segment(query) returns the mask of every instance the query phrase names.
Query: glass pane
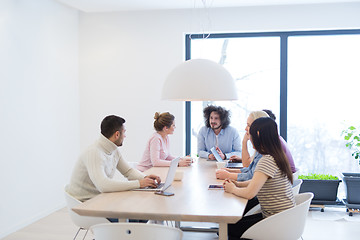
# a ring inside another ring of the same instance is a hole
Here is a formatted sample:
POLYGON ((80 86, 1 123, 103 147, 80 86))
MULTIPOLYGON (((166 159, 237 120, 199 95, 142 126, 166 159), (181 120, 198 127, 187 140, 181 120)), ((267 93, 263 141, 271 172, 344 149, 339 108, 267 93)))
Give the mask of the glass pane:
MULTIPOLYGON (((209 104, 213 104, 222 106, 231 111, 231 125, 240 131, 239 132, 241 139, 245 132, 245 128, 248 114, 253 110, 270 109, 279 117, 280 75, 280 37, 258 37, 256 38, 202 39, 191 41, 191 55, 193 59, 198 58, 210 59, 223 65, 231 73, 235 80, 238 92, 239 100, 235 101, 203 102, 192 102, 191 105, 191 154, 197 154, 197 133, 204 124, 203 114, 202 110, 209 104)), ((206 85, 205 87, 198 91, 206 91, 206 85)))
POLYGON ((289 50, 288 75, 288 142, 296 164, 301 173, 323 173, 337 175, 346 171, 359 172, 358 162, 351 155, 350 150, 345 148, 345 143, 341 134, 344 129, 351 125, 360 126, 360 111, 358 110, 360 81, 360 35, 335 35, 333 36, 312 36, 290 37, 288 46, 289 50))

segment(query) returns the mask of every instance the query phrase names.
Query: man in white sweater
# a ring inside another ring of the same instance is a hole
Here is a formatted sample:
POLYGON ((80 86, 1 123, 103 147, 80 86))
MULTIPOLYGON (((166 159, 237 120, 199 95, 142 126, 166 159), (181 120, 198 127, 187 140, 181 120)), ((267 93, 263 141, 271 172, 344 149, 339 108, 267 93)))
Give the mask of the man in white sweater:
POLYGON ((130 167, 126 161, 122 157, 118 147, 122 146, 125 136, 125 120, 117 116, 111 115, 104 118, 101 124, 101 133, 100 138, 81 155, 73 171, 71 179, 66 191, 80 201, 85 201, 103 192, 110 192, 123 191, 150 186, 156 187, 156 182, 161 183, 160 177, 153 175, 146 176, 142 173, 135 169, 130 167), (127 181, 113 178, 116 171, 118 171, 129 180, 127 181))

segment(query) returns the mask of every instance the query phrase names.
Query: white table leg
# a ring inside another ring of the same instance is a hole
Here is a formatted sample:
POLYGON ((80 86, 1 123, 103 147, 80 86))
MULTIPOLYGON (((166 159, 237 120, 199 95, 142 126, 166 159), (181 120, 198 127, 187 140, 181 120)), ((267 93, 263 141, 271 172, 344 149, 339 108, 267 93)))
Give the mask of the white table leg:
POLYGON ((228 238, 227 223, 219 223, 219 240, 227 240, 228 238))

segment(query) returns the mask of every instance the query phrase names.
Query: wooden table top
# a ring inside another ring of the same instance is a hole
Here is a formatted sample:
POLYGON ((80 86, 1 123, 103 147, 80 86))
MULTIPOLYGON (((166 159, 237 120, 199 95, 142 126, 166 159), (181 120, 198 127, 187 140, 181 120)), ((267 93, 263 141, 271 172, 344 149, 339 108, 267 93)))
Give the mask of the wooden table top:
MULTIPOLYGON (((204 222, 233 223, 237 222, 241 217, 246 206, 247 200, 225 192, 222 190, 208 190, 208 184, 222 184, 223 181, 217 180, 215 176, 216 162, 203 159, 198 159, 189 167, 179 167, 177 171, 184 171, 184 175, 182 181, 174 181, 172 185, 166 191, 176 194, 170 197, 155 195, 154 192, 135 191, 131 191, 108 193, 103 193, 89 200, 72 209, 80 215, 127 219, 145 219, 162 220, 185 221, 204 222)), ((160 176, 164 182, 169 167, 153 167, 145 172, 145 174, 156 174, 160 176)))

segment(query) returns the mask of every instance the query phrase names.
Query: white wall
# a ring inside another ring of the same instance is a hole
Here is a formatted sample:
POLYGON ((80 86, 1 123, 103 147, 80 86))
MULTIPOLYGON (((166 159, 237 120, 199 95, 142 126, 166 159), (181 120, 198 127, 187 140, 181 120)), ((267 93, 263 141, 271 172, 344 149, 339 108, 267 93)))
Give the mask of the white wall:
POLYGON ((35 1, 19 0, 0 0, 0 7, 0 147, 1 151, 0 164, 0 238, 52 212, 65 204, 62 189, 63 185, 67 182, 73 165, 79 152, 79 91, 78 76, 78 12, 51 0, 39 0, 35 1))
MULTIPOLYGON (((152 132, 153 115, 155 111, 171 111, 176 117, 177 130, 171 138, 173 154, 179 155, 184 153, 184 103, 160 101, 161 88, 166 76, 172 68, 184 60, 184 32, 197 32, 203 20, 195 19, 193 10, 138 12, 93 14, 81 13, 79 26, 77 12, 50 0, 25 1, 1 0, 0 5, 0 147, 1 152, 0 163, 1 196, 0 201, 0 238, 13 231, 64 205, 62 187, 68 180, 80 149, 90 144, 98 137, 100 120, 107 114, 117 114, 127 119, 127 138, 122 148, 125 158, 130 161, 139 161, 147 139, 152 132)), ((254 7, 211 10, 210 16, 212 21, 209 31, 226 32, 301 30, 353 28, 360 28, 360 4, 329 4, 327 5, 314 5, 270 7, 254 7)))
MULTIPOLYGON (((80 79, 81 93, 80 97, 81 115, 81 149, 95 140, 98 136, 100 122, 106 114, 117 114, 124 117, 127 121, 127 138, 122 149, 123 154, 128 161, 138 161, 141 157, 147 140, 152 131, 153 115, 155 111, 169 111, 175 115, 177 127, 175 134, 171 138, 173 155, 179 155, 184 154, 184 103, 165 101, 160 100, 161 89, 167 74, 178 64, 184 60, 184 32, 200 32, 199 24, 207 24, 206 18, 197 19, 197 16, 205 16, 193 10, 173 10, 167 11, 104 13, 80 13, 80 79)), ((254 7, 223 9, 212 9, 209 14, 212 23, 206 30, 216 32, 282 31, 293 30, 307 30, 353 28, 360 28, 360 4, 325 4, 323 5, 313 5, 254 7)))

